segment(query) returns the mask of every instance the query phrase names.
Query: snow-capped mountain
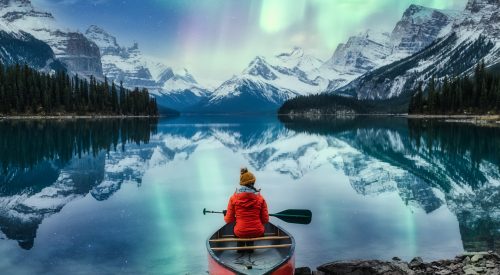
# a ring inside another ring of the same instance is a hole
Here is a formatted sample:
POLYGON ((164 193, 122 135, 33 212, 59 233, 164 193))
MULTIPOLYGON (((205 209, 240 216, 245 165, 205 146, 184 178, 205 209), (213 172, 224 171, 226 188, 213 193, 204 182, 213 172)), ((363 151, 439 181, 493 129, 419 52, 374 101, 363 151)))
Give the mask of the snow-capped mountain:
POLYGON ((44 71, 64 70, 65 66, 55 57, 54 53, 49 45, 42 41, 37 39, 30 34, 16 29, 10 26, 0 23, 0 62, 7 65, 18 64, 27 64, 36 69, 44 71))
POLYGON ((453 10, 438 10, 416 5, 411 5, 404 13, 402 18, 396 25, 391 34, 391 44, 394 48, 394 51, 409 55, 416 53, 432 43, 439 37, 446 35, 449 31, 454 21, 461 16, 461 12, 453 10))
POLYGON ((216 113, 233 112, 247 113, 258 112, 273 112, 285 101, 296 96, 312 94, 322 92, 326 87, 329 81, 322 77, 319 68, 323 62, 309 55, 304 54, 303 50, 299 48, 294 48, 291 52, 279 54, 270 58, 259 56, 252 60, 248 66, 242 73, 226 81, 217 88, 214 91, 207 100, 201 103, 196 109, 202 112, 212 112, 216 113))
POLYGON ((124 87, 132 89, 137 87, 156 88, 156 82, 153 78, 149 69, 146 65, 143 54, 139 49, 138 43, 134 43, 131 47, 123 47, 118 44, 116 38, 101 28, 94 25, 89 27, 85 33, 86 37, 96 43, 100 49, 104 75, 111 81, 119 82, 123 82, 124 87))
POLYGON ((381 34, 370 30, 355 36, 350 37, 346 43, 339 44, 333 55, 323 66, 324 67, 334 72, 327 90, 333 90, 346 84, 363 74, 379 66, 385 62, 392 51, 389 34, 385 33, 381 34))
POLYGON ((402 17, 391 33, 380 33, 376 31, 370 30, 352 37, 344 44, 339 45, 331 58, 325 62, 324 67, 328 68, 338 74, 328 78, 331 80, 328 90, 332 91, 349 83, 360 76, 381 66, 386 65, 404 58, 421 50, 429 45, 449 30, 453 22, 459 15, 458 11, 438 10, 416 5, 411 5, 404 13, 402 17))
POLYGON ((125 87, 132 89, 136 87, 145 87, 149 89, 150 93, 157 98, 157 103, 161 106, 167 107, 178 110, 183 110, 197 103, 201 100, 207 97, 209 91, 197 82, 193 76, 185 69, 173 71, 174 69, 147 57, 140 51, 138 43, 130 47, 123 47, 117 42, 117 38, 98 26, 92 25, 87 30, 85 34, 88 38, 97 44, 101 52, 104 75, 111 81, 122 82, 125 87))
POLYGON ((99 50, 97 46, 80 33, 63 31, 59 28, 55 19, 52 14, 36 10, 30 0, 0 0, 0 20, 2 23, 0 27, 3 31, 6 25, 31 34, 37 39, 43 41, 49 45, 54 53, 56 58, 63 62, 69 71, 87 76, 92 75, 98 77, 102 77, 102 68, 99 50))
POLYGON ((188 110, 199 103, 199 102, 208 98, 211 92, 206 88, 197 82, 195 79, 186 69, 178 70, 174 72, 172 68, 166 68, 159 76, 157 82, 159 87, 151 92, 156 96, 158 104, 182 111, 188 110))
POLYGON ((196 108, 203 112, 268 112, 275 111, 283 102, 296 96, 313 94, 335 90, 344 86, 366 73, 385 65, 401 59, 419 51, 427 46, 449 29, 459 12, 438 10, 415 5, 411 5, 406 11, 391 33, 380 33, 370 30, 349 38, 348 42, 339 45, 331 58, 325 62, 304 53, 302 49, 294 48, 291 52, 278 55, 270 58, 256 57, 242 73, 223 83, 207 100, 196 108))
MULTIPOLYGON (((483 60, 488 67, 500 63, 500 5, 497 0, 469 0, 465 10, 459 18, 454 21, 450 27, 444 28, 439 33, 442 34, 445 30, 449 32, 421 51, 413 55, 380 68, 369 72, 360 77, 346 86, 340 89, 341 93, 345 92, 350 94, 354 93, 358 99, 386 99, 401 96, 408 96, 412 93, 419 82, 427 83, 431 77, 441 78, 465 74, 469 74, 476 64, 483 60)), ((403 39, 398 47, 404 49, 411 48, 412 44, 403 39)), ((432 33, 438 33, 436 29, 432 33)))

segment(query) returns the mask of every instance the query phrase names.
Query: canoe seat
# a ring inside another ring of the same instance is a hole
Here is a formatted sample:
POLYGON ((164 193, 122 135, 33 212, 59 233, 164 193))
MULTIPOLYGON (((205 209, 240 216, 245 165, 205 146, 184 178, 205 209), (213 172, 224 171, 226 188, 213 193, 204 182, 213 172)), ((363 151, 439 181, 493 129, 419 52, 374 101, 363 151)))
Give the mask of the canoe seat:
POLYGON ((290 239, 290 237, 288 236, 271 236, 267 237, 247 238, 227 238, 213 239, 208 241, 212 243, 229 242, 245 242, 256 241, 275 240, 281 240, 290 239))
POLYGON ((219 251, 238 250, 248 250, 263 249, 282 248, 287 248, 293 245, 291 244, 281 244, 279 245, 272 245, 256 246, 252 246, 232 247, 222 247, 210 248, 214 251, 219 251))
MULTIPOLYGON (((223 235, 220 237, 225 238, 236 238, 236 236, 234 235, 223 235)), ((278 236, 280 235, 276 235, 275 233, 264 233, 264 236, 278 236)))

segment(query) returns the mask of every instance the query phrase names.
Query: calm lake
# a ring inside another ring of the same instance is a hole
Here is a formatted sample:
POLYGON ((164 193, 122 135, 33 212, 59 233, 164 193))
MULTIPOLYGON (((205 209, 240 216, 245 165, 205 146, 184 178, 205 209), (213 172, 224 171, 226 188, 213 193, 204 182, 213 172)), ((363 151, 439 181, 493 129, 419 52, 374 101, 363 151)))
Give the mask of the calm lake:
POLYGON ((202 215, 202 209, 223 210, 238 184, 240 166, 247 166, 254 174, 272 213, 295 207, 309 209, 314 213, 311 225, 287 224, 271 218, 296 237, 296 265, 315 267, 328 261, 346 259, 390 259, 395 256, 407 260, 420 255, 426 260, 450 258, 465 251, 500 250, 500 128, 480 127, 464 124, 394 118, 373 118, 331 119, 313 122, 280 122, 276 117, 227 117, 183 117, 155 120, 133 119, 120 120, 0 121, 0 269, 3 274, 207 274, 206 238, 223 224, 222 215, 202 215))

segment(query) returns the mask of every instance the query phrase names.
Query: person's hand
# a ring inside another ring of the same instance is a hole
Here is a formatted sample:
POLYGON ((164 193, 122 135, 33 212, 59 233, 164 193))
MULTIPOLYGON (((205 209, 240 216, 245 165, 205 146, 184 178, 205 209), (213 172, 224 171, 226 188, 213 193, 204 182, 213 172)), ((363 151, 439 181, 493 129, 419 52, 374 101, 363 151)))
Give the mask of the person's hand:
POLYGON ((227 210, 224 210, 222 211, 224 216, 226 216, 227 210))

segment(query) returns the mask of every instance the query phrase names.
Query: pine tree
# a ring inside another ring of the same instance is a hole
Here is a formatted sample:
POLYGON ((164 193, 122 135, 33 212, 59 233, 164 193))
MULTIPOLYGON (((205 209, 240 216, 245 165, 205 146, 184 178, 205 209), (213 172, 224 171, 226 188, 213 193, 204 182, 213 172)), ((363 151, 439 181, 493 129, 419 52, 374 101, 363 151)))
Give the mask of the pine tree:
POLYGON ((125 90, 123 86, 123 82, 121 81, 120 80, 119 95, 119 100, 120 110, 122 114, 125 114, 125 90))
POLYGON ((417 107, 416 109, 415 98, 414 100, 415 96, 411 96, 408 108, 408 112, 409 114, 413 114, 417 113, 416 111, 417 107))
POLYGON ((429 82, 428 102, 428 113, 433 114, 435 114, 437 110, 437 94, 434 77, 432 77, 430 83, 429 82))
POLYGON ((496 89, 496 108, 497 114, 500 114, 500 77, 498 77, 498 79, 496 89))
POLYGON ((112 99, 112 109, 113 113, 117 113, 119 109, 119 105, 118 98, 117 90, 114 82, 112 82, 111 91, 112 99))
POLYGON ((444 80, 440 94, 441 94, 441 99, 439 103, 441 113, 449 113, 452 106, 451 95, 451 89, 449 81, 447 75, 444 80))
POLYGON ((424 103, 423 96, 422 83, 419 83, 415 97, 415 101, 416 111, 417 113, 422 114, 424 111, 424 103))

